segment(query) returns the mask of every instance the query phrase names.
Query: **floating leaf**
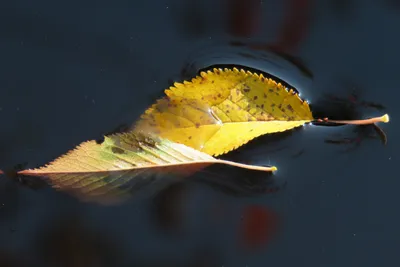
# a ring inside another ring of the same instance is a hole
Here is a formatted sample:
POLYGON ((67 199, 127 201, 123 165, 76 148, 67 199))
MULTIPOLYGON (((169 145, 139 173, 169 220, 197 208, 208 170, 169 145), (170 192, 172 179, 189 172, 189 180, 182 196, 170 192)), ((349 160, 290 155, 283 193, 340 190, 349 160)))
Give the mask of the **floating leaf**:
POLYGON ((47 165, 37 169, 20 171, 19 174, 46 177, 54 187, 68 191, 81 198, 101 202, 106 202, 119 200, 128 196, 142 185, 154 181, 161 175, 171 174, 181 176, 186 176, 213 164, 222 164, 259 171, 274 171, 276 167, 265 167, 242 164, 224 160, 220 160, 181 144, 176 143, 150 135, 138 133, 126 133, 113 135, 106 137, 103 143, 99 144, 95 141, 88 141, 83 143, 76 148, 47 165))
MULTIPOLYGON (((155 133, 161 137, 177 142, 214 156, 221 155, 237 148, 257 137, 265 134, 281 132, 315 121, 309 106, 307 102, 302 100, 295 91, 289 89, 269 78, 243 70, 225 68, 224 70, 215 68, 211 71, 203 72, 189 82, 177 83, 165 91, 167 97, 159 100, 143 114, 141 120, 134 126, 134 131, 141 130, 155 133)), ((319 123, 351 123, 348 121, 332 121, 324 120, 319 123)), ((388 117, 381 117, 381 121, 387 121, 388 117)), ((352 124, 360 124, 359 121, 352 124)))
POLYGON ((301 100, 293 90, 288 90, 283 85, 261 75, 255 74, 234 68, 233 70, 214 69, 213 71, 203 72, 190 82, 176 83, 165 92, 168 98, 162 99, 146 111, 137 125, 136 129, 148 128, 163 137, 186 145, 211 155, 220 155, 228 152, 263 134, 279 132, 294 128, 314 120, 307 102, 301 100))

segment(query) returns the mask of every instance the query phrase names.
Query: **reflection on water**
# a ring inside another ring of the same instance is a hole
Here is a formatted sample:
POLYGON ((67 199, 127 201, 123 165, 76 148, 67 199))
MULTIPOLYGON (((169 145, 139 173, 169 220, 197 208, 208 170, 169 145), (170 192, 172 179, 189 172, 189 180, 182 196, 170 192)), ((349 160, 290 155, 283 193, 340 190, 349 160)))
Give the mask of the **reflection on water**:
POLYGON ((256 72, 266 73, 277 79, 293 85, 292 87, 298 88, 310 82, 310 78, 314 75, 302 63, 294 61, 292 55, 281 52, 277 52, 267 46, 265 46, 250 43, 248 44, 241 42, 230 42, 224 45, 217 44, 201 46, 187 58, 184 66, 181 70, 181 75, 178 80, 188 80, 199 74, 199 71, 209 69, 213 67, 245 66, 248 69, 258 70, 256 72))

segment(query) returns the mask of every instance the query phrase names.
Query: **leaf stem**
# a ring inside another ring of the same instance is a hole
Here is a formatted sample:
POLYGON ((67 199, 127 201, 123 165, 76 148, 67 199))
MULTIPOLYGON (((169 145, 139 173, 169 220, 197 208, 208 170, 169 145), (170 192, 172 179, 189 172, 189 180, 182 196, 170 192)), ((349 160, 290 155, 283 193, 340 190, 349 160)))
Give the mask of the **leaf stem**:
POLYGON ((277 171, 277 167, 273 166, 269 167, 264 166, 252 165, 244 164, 236 162, 223 160, 216 160, 218 161, 214 163, 220 163, 230 165, 236 167, 252 170, 263 171, 277 171))
POLYGON ((385 115, 368 119, 360 120, 330 120, 326 118, 324 119, 319 119, 315 121, 321 123, 325 122, 328 123, 344 124, 361 125, 365 125, 372 124, 380 122, 387 123, 390 121, 389 116, 390 115, 386 114, 385 115))

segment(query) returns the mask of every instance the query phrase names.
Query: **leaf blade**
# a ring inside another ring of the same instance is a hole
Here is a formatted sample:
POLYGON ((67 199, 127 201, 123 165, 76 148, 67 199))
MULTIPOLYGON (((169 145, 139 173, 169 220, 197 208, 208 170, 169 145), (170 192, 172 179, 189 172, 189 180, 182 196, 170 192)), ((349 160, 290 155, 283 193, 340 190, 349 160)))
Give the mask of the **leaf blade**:
POLYGON ((243 145, 255 138, 265 134, 280 132, 297 127, 314 120, 311 111, 307 102, 300 99, 297 94, 271 79, 265 78, 261 75, 235 69, 214 69, 213 71, 203 72, 189 82, 177 83, 165 91, 167 97, 158 101, 145 112, 139 121, 134 127, 134 131, 146 129, 172 141, 184 144, 213 156, 217 156, 226 153, 243 145))
POLYGON ((17 174, 33 176, 40 176, 46 178, 55 188, 69 192, 83 200, 104 203, 119 201, 123 200, 130 196, 132 192, 143 185, 170 175, 184 177, 213 164, 221 164, 258 171, 272 171, 276 168, 249 165, 216 159, 192 148, 163 139, 138 133, 131 133, 127 134, 119 134, 107 137, 101 145, 93 141, 87 141, 50 163, 40 168, 21 171, 17 174))

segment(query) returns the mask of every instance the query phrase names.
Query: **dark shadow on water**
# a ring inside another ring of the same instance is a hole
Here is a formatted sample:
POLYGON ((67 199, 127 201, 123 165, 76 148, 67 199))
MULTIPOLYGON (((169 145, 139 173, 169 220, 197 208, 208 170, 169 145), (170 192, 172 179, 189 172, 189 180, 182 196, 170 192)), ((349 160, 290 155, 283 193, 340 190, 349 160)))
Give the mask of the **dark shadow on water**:
POLYGON ((204 171, 199 173, 193 177, 192 176, 193 181, 206 184, 219 191, 236 197, 251 197, 272 194, 284 189, 286 185, 286 181, 276 180, 272 172, 259 172, 242 169, 232 168, 228 166, 211 166, 204 171))
MULTIPOLYGON (((272 53, 277 55, 278 56, 294 65, 297 69, 298 68, 303 75, 313 80, 314 76, 314 75, 310 69, 306 65, 301 58, 292 55, 286 52, 278 50, 278 49, 272 46, 260 44, 248 44, 241 42, 233 41, 229 43, 231 46, 240 47, 244 47, 257 51, 263 51, 272 53)), ((245 53, 246 54, 242 53, 243 56, 256 59, 254 55, 245 53)))
POLYGON ((85 226, 78 215, 72 215, 67 219, 65 218, 54 224, 49 226, 38 233, 35 246, 41 261, 46 263, 50 266, 70 267, 89 266, 112 266, 120 261, 118 256, 120 255, 119 250, 119 246, 107 238, 106 235, 99 233, 85 226))
POLYGON ((252 47, 244 43, 236 41, 233 41, 228 44, 202 48, 193 55, 187 58, 184 65, 181 69, 180 74, 173 79, 170 79, 170 86, 174 81, 185 80, 189 80, 198 74, 200 70, 208 69, 212 66, 217 65, 229 67, 238 66, 242 66, 250 70, 264 74, 271 78, 273 77, 282 82, 287 83, 283 78, 288 76, 290 77, 299 75, 306 79, 312 79, 313 75, 311 71, 305 65, 300 58, 281 51, 276 51, 271 48, 262 46, 262 49, 257 47, 252 47), (283 77, 281 79, 276 76, 278 76, 283 77))
POLYGON ((0 250, 0 266, 5 267, 26 267, 30 265, 24 261, 21 257, 9 251, 4 250, 0 250))

